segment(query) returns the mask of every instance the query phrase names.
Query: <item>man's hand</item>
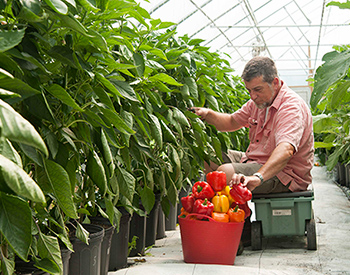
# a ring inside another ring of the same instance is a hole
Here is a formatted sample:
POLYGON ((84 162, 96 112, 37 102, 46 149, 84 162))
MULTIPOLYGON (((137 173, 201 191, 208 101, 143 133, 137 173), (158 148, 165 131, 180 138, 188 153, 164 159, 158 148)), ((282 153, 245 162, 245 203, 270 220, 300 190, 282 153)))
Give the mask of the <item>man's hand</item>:
POLYGON ((192 107, 188 109, 188 110, 194 113, 199 116, 202 120, 204 120, 209 124, 213 125, 219 131, 227 132, 230 131, 235 131, 243 127, 237 123, 233 118, 232 114, 224 113, 220 113, 212 110, 208 108, 200 107, 192 107))
POLYGON ((231 187, 235 184, 243 183, 242 184, 242 185, 247 187, 250 191, 252 191, 257 187, 261 184, 259 183, 261 183, 259 178, 255 176, 245 176, 242 174, 240 174, 234 173, 231 180, 229 183, 230 188, 231 187))
POLYGON ((210 110, 211 109, 200 107, 192 107, 188 109, 190 111, 194 113, 199 116, 203 120, 205 120, 210 110))

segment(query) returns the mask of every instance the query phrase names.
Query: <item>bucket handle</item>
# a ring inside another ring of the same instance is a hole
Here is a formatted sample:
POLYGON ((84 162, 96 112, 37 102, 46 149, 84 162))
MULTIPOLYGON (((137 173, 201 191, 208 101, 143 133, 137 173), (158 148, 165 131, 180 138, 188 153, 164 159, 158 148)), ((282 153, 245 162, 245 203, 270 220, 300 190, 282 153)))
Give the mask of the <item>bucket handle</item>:
POLYGON ((209 219, 210 222, 215 222, 216 224, 217 220, 216 222, 212 217, 202 214, 195 213, 191 213, 189 214, 184 218, 186 219, 190 219, 190 217, 196 216, 198 217, 205 218, 209 219))

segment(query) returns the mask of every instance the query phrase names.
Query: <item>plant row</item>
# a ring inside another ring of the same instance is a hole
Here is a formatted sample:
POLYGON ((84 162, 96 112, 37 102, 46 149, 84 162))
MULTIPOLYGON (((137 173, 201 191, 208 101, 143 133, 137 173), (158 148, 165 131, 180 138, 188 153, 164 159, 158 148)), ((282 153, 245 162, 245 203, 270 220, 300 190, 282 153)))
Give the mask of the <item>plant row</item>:
POLYGON ((107 218, 118 228, 121 215, 120 206, 131 212, 143 213, 139 208, 140 200, 147 214, 153 207, 156 194, 161 194, 162 209, 166 213, 178 200, 178 192, 199 176, 205 161, 221 162, 222 151, 232 147, 243 151, 247 145, 246 132, 221 133, 187 110, 193 106, 206 106, 218 111, 231 112, 237 109, 249 98, 239 78, 220 55, 201 45, 202 40, 176 36, 176 27, 173 23, 152 19, 148 13, 133 1, 107 0, 90 1, 86 0, 0 0, 0 138, 0 259, 2 274, 12 274, 15 269, 15 258, 34 261, 36 266, 52 274, 62 274, 61 245, 73 250, 67 224, 74 225, 76 236, 87 242, 88 234, 81 224, 89 221, 89 217, 99 215, 107 218))

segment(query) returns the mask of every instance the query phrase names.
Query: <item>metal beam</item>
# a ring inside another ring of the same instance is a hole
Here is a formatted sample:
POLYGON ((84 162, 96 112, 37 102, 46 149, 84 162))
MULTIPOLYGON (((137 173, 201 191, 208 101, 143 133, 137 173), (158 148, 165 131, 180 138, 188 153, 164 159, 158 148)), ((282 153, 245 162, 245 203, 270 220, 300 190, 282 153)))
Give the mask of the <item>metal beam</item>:
POLYGON ((266 40, 265 39, 261 30, 258 26, 258 23, 255 17, 254 12, 251 8, 249 4, 250 3, 246 1, 248 0, 243 0, 250 16, 253 21, 254 24, 262 40, 266 50, 271 58, 272 58, 272 56, 267 46, 266 40))
MULTIPOLYGON (((296 24, 294 25, 253 25, 241 25, 223 26, 219 26, 217 25, 214 27, 219 28, 256 28, 254 27, 263 28, 291 28, 295 27, 299 28, 320 27, 320 25, 308 25, 302 24, 304 25, 296 24)), ((350 24, 324 24, 323 27, 333 27, 346 26, 350 26, 350 24)))

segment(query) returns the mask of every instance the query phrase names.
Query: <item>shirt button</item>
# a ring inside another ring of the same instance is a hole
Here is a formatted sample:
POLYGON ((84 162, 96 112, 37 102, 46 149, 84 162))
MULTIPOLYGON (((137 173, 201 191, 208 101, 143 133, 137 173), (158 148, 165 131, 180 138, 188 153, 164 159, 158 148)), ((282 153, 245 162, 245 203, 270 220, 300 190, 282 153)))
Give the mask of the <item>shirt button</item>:
POLYGON ((259 142, 259 140, 256 140, 256 142, 259 142))

